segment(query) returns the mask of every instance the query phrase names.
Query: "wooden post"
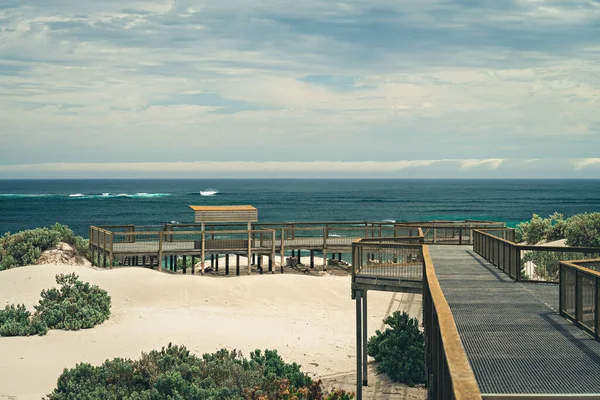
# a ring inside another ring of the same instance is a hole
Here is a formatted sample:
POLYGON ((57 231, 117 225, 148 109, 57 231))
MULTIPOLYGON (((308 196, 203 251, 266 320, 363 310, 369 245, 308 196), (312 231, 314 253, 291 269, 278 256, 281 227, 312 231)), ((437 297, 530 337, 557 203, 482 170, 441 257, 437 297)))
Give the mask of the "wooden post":
POLYGON ((362 315, 362 301, 361 296, 362 292, 358 289, 355 296, 356 308, 356 375, 357 373, 356 382, 356 400, 362 400, 362 363, 363 365, 362 357, 363 353, 362 348, 362 338, 363 336, 361 331, 363 326, 361 321, 362 315))
POLYGON ((363 372, 362 375, 362 385, 367 387, 367 342, 368 344, 367 331, 368 328, 367 323, 367 289, 362 292, 362 321, 363 325, 362 330, 362 352, 363 350, 362 359, 363 372))
POLYGON ((211 254, 211 268, 215 269, 214 268, 214 254, 211 254))
POLYGON ((252 223, 248 222, 248 250, 248 261, 247 272, 250 276, 251 272, 251 264, 250 262, 252 258, 252 235, 251 224, 252 223))
POLYGON ((310 250, 310 268, 314 268, 314 250, 310 250))
POLYGON ((225 275, 229 275, 229 254, 226 254, 225 257, 225 275))
POLYGON ((183 274, 185 275, 187 271, 187 257, 185 254, 183 257, 183 274))
POLYGON ((205 271, 205 224, 203 221, 201 224, 201 275, 204 275, 205 271))
POLYGON ((302 265, 301 256, 301 251, 299 248, 298 251, 297 256, 298 260, 298 264, 299 266, 302 265))
POLYGON ((193 276, 195 273, 196 256, 194 255, 192 255, 192 267, 191 272, 193 276))
POLYGON ((236 276, 239 276, 240 274, 240 255, 238 254, 236 254, 236 276))
POLYGON ((216 254, 215 261, 215 271, 218 272, 219 268, 219 254, 216 254))
POLYGON ((323 251, 323 265, 322 270, 325 271, 326 271, 327 265, 327 249, 324 248, 323 251))
POLYGON ((281 246, 280 250, 281 262, 280 269, 281 267, 281 273, 284 273, 285 259, 285 243, 284 238, 285 232, 285 228, 282 228, 281 231, 281 246))
POLYGON ((269 272, 274 273, 273 268, 275 263, 276 251, 276 247, 275 243, 276 239, 276 231, 272 229, 271 246, 271 256, 269 262, 269 272))
POLYGON ((159 242, 158 261, 158 271, 161 271, 162 267, 163 253, 163 244, 164 234, 163 232, 159 232, 159 242))
POLYGON ((259 254, 258 257, 258 262, 257 266, 259 270, 260 274, 263 274, 262 259, 263 258, 262 254, 259 254))

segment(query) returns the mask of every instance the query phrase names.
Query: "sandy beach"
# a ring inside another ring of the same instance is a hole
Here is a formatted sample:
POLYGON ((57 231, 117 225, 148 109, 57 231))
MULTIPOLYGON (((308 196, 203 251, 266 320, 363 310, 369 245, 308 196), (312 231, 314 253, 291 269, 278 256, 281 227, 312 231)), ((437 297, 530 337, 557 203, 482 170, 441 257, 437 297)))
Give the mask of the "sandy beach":
MULTIPOLYGON (((122 268, 111 270, 101 270, 88 267, 50 264, 24 267, 0 272, 0 308, 9 303, 25 303, 32 311, 42 289, 55 286, 54 276, 59 273, 77 272, 82 280, 98 285, 109 292, 112 298, 112 315, 108 321, 92 329, 73 332, 52 330, 44 337, 0 337, 0 399, 39 399, 53 389, 63 368, 86 362, 96 365, 115 357, 138 358, 141 352, 159 348, 170 343, 184 345, 197 354, 213 352, 222 347, 241 349, 246 355, 253 349, 276 348, 285 360, 298 362, 312 376, 323 378, 326 384, 352 389, 355 365, 354 304, 350 297, 350 278, 338 276, 304 276, 296 274, 281 274, 224 278, 168 274, 141 268, 122 268)), ((382 327, 382 318, 396 310, 405 310, 415 317, 421 318, 421 295, 370 292, 369 297, 369 336, 382 327)), ((372 374, 372 387, 367 398, 405 399, 424 398, 424 389, 408 389, 401 385, 392 385, 383 377, 372 374)))

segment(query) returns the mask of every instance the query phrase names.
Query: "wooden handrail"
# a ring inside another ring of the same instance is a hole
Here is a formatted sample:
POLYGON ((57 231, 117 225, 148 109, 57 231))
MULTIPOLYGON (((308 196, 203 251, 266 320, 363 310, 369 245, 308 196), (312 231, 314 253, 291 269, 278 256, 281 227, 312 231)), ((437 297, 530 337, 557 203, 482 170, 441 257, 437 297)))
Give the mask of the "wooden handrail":
POLYGON ((482 397, 476 380, 458 332, 450 307, 447 302, 443 293, 435 272, 434 266, 427 245, 423 246, 423 254, 425 265, 427 281, 433 305, 435 309, 437 316, 441 339, 443 343, 446 360, 453 389, 454 399, 459 400, 480 400, 482 397))

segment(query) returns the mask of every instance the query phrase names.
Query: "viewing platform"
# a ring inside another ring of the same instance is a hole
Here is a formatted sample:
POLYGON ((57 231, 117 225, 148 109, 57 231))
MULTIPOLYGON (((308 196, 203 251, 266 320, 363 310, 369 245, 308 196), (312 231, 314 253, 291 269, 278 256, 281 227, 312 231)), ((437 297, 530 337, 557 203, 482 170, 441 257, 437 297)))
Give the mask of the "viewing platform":
POLYGON ((362 386, 367 385, 367 292, 374 290, 422 294, 428 391, 430 399, 512 399, 600 399, 600 321, 599 317, 600 285, 600 248, 529 245, 515 243, 515 231, 502 223, 482 221, 374 222, 259 223, 251 206, 245 206, 226 216, 223 207, 194 209, 197 223, 138 227, 133 225, 90 227, 90 245, 95 265, 112 266, 115 262, 163 269, 170 257, 172 271, 178 272, 176 259, 192 257, 192 266, 197 258, 203 263, 208 256, 232 254, 246 256, 250 274, 253 255, 259 255, 256 267, 262 272, 261 260, 265 254, 269 260, 269 272, 275 272, 275 256, 281 256, 281 273, 290 253, 301 260, 300 251, 310 251, 312 265, 314 253, 322 254, 324 268, 328 253, 351 254, 351 293, 356 305, 357 400, 362 400, 362 386), (240 219, 245 220, 245 229, 240 229, 240 219))

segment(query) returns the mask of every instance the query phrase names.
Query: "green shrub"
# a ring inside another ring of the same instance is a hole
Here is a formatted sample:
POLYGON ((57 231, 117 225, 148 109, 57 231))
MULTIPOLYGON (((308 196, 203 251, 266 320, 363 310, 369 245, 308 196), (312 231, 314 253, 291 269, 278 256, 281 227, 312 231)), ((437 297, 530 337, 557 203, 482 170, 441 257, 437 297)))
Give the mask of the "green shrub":
POLYGON ((41 294, 42 299, 36 307, 36 314, 52 329, 78 330, 90 328, 103 322, 109 318, 110 314, 111 299, 107 292, 95 285, 81 282, 75 273, 66 275, 60 274, 56 276, 56 282, 63 287, 59 289, 54 288, 47 290, 43 290, 41 294))
POLYGON ((20 336, 45 335, 48 329, 47 325, 37 316, 32 316, 23 304, 17 305, 7 305, 4 310, 0 310, 0 336, 20 336))
POLYGON ((56 223, 51 229, 45 228, 38 228, 29 230, 25 230, 14 234, 7 233, 0 237, 0 271, 16 267, 34 264, 37 262, 42 252, 55 248, 59 242, 64 242, 74 247, 74 248, 80 256, 90 259, 88 240, 74 234, 72 230, 65 225, 56 223))
POLYGON ((166 348, 148 353, 143 353, 139 360, 121 359, 106 360, 100 367, 82 363, 71 369, 65 369, 58 380, 56 389, 48 396, 48 400, 56 400, 80 398, 125 399, 182 399, 247 400, 303 399, 310 400, 348 400, 353 398, 353 394, 338 390, 323 394, 320 381, 313 381, 305 374, 301 372, 298 365, 283 362, 276 351, 253 352, 250 359, 245 359, 240 351, 223 349, 211 354, 204 354, 201 358, 191 354, 184 346, 174 346, 170 344, 166 348))
POLYGON ((55 329, 76 330, 90 328, 105 321, 110 315, 110 308, 111 300, 107 292, 94 285, 81 282, 76 274, 63 275, 56 275, 56 282, 63 287, 59 289, 54 288, 42 291, 40 303, 33 307, 37 310, 33 315, 22 305, 7 305, 4 310, 0 310, 0 336, 28 336, 37 334, 42 335, 46 334, 48 329, 55 329))
POLYGON ((36 263, 43 251, 56 247, 60 240, 60 233, 46 228, 37 228, 30 230, 22 231, 12 235, 8 232, 0 238, 0 270, 10 269, 14 267, 32 264, 36 263))
POLYGON ((559 281, 559 265, 560 261, 577 260, 588 258, 585 254, 581 253, 565 252, 537 251, 530 251, 525 253, 521 260, 522 270, 521 279, 525 280, 530 279, 548 281, 559 281), (529 276, 524 273, 524 267, 527 262, 532 262, 534 265, 535 276, 529 276))
POLYGON ((383 333, 377 330, 375 335, 368 340, 367 347, 367 354, 376 360, 378 371, 386 373, 392 380, 410 385, 425 383, 425 372, 424 335, 419 329, 419 324, 417 318, 410 318, 406 312, 401 313, 397 311, 383 321, 388 326, 383 333))
POLYGON ((530 244, 535 244, 546 238, 546 234, 550 229, 552 225, 550 219, 545 219, 534 213, 532 219, 528 222, 519 223, 516 228, 516 240, 520 242, 520 241, 524 241, 530 244))
POLYGON ((564 231, 565 237, 569 246, 594 247, 600 247, 600 213, 586 213, 573 216, 567 220, 566 226, 564 231))

